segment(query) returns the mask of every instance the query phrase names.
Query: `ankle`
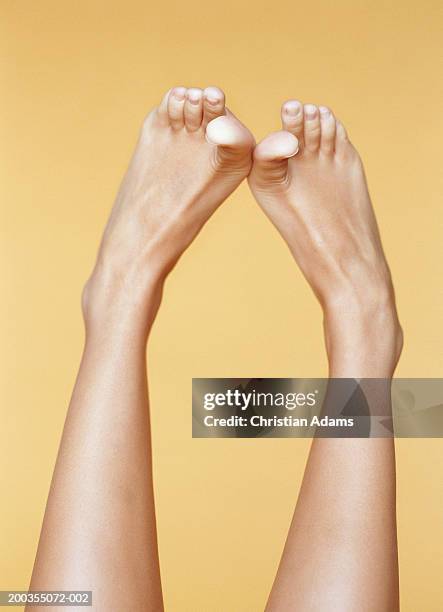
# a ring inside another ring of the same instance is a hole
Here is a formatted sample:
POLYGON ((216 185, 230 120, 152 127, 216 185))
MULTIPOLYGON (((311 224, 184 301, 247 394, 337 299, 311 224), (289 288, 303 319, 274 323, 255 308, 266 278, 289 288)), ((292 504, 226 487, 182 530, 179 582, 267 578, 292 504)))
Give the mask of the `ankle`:
POLYGON ((329 306, 325 308, 324 326, 326 347, 332 376, 384 378, 392 376, 401 354, 403 343, 403 333, 397 314, 393 291, 386 293, 380 292, 378 300, 361 300, 335 301, 333 307, 329 306))
POLYGON ((160 278, 145 272, 142 276, 134 271, 128 270, 124 271, 112 269, 98 262, 84 287, 82 294, 82 310, 87 334, 95 334, 97 330, 105 330, 109 333, 116 329, 133 330, 137 333, 147 336, 157 313, 161 301, 163 282, 160 278))

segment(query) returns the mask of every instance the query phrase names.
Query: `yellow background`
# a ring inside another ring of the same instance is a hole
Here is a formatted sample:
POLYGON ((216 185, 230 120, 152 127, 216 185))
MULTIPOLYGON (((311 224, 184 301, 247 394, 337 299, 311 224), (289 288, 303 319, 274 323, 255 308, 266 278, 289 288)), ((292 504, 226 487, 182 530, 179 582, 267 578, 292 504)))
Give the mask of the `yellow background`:
MULTIPOLYGON (((365 162, 371 191, 395 282, 406 344, 397 375, 442 377, 443 320, 441 282, 442 247, 441 168, 442 135, 438 63, 442 20, 438 1, 367 1, 265 2, 127 1, 1 0, 1 304, 0 589, 27 588, 58 443, 82 347, 83 331, 78 298, 92 265, 100 235, 145 114, 171 85, 222 86, 233 111, 260 137, 279 126, 279 104, 289 97, 331 106, 345 123, 365 162)), ((263 609, 276 568, 299 487, 309 444, 307 440, 191 440, 191 377, 320 376, 327 374, 319 307, 283 243, 243 185, 212 218, 171 275, 149 349, 149 358, 160 547, 166 609, 175 612, 255 612, 263 609)), ((398 507, 402 602, 404 612, 435 612, 443 610, 441 575, 443 564, 443 440, 403 440, 398 442, 398 507)))

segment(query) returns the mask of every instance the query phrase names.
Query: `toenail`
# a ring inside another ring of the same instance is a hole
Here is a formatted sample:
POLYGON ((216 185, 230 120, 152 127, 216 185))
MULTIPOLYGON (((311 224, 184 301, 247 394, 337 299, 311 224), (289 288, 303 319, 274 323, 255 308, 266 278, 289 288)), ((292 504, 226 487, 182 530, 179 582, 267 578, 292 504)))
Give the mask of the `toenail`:
POLYGON ((285 105, 285 112, 289 115, 295 116, 300 113, 301 105, 297 102, 290 102, 285 105))
POLYGON ((223 95, 221 91, 217 88, 213 87, 209 87, 203 92, 205 100, 206 100, 209 104, 214 106, 220 104, 222 101, 223 95))
POLYGON ((188 98, 191 103, 191 104, 198 105, 201 99, 201 94, 198 92, 188 92, 188 98))
POLYGON ((209 104, 214 106, 220 103, 220 99, 212 97, 208 97, 207 95, 206 100, 209 104))
POLYGON ((180 101, 184 100, 185 96, 185 90, 181 90, 177 89, 179 90, 174 90, 173 93, 174 98, 180 101))
POLYGON ((331 112, 328 107, 321 106, 320 108, 319 106, 319 110, 322 116, 328 116, 332 113, 331 112))
POLYGON ((305 116, 309 119, 313 119, 315 118, 317 114, 317 110, 316 106, 308 104, 309 105, 305 105, 304 110, 305 116))

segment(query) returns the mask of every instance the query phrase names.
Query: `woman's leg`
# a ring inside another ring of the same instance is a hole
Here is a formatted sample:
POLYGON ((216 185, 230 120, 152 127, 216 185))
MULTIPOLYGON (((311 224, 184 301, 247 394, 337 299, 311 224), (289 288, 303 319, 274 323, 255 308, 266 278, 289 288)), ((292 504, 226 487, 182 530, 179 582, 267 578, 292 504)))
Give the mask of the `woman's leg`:
MULTIPOLYGON (((50 492, 30 590, 92 590, 94 609, 121 610, 162 610, 162 600, 156 535, 145 355, 146 323, 122 301, 118 289, 109 289, 111 316, 104 311, 99 322, 88 330, 82 361, 66 421, 50 492)), ((148 300, 156 300, 154 293, 148 300)))
MULTIPOLYGON (((401 352, 402 335, 397 317, 391 279, 382 248, 361 162, 343 127, 328 108, 301 104, 294 99, 282 107, 283 131, 271 135, 256 147, 254 164, 249 181, 258 202, 286 240, 291 251, 319 300, 324 312, 325 335, 331 378, 380 378, 379 384, 362 384, 371 413, 390 415, 389 381, 401 352)), ((282 558, 267 606, 268 611, 393 612, 398 609, 398 572, 396 535, 394 443, 392 439, 335 439, 317 438, 313 443, 298 501, 282 558)))
POLYGON ((159 612, 163 608, 156 533, 145 353, 148 336, 160 302, 164 279, 183 251, 188 246, 211 214, 248 174, 254 142, 252 136, 233 115, 225 110, 223 93, 216 88, 196 89, 174 88, 146 119, 135 154, 124 180, 105 231, 94 272, 86 286, 83 297, 86 338, 83 357, 67 417, 50 491, 31 583, 31 590, 92 590, 93 609, 119 612, 126 610, 159 612))

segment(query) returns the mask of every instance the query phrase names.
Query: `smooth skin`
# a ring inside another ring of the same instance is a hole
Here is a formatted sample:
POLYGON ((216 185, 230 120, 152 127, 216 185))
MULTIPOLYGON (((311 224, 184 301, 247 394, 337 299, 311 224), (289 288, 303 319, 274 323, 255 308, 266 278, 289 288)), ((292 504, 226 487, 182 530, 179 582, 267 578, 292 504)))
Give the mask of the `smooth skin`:
MULTIPOLYGON (((163 608, 155 519, 146 364, 146 344, 161 298, 163 283, 169 271, 212 213, 250 172, 254 140, 250 133, 225 107, 223 92, 213 86, 206 89, 176 87, 167 93, 160 106, 147 117, 133 158, 122 184, 105 231, 95 267, 83 293, 83 310, 86 332, 85 347, 62 438, 47 504, 30 590, 93 590, 93 610, 112 611, 162 612, 163 608)), ((27 606, 28 612, 39 607, 27 606)))
MULTIPOLYGON (((324 308, 326 343, 332 377, 391 377, 400 352, 401 339, 391 283, 359 159, 341 126, 329 111, 291 101, 283 109, 283 131, 267 138, 255 148, 252 168, 253 136, 226 108, 220 89, 176 88, 167 93, 159 107, 148 116, 103 236, 97 263, 82 295, 86 333, 85 348, 63 434, 49 496, 30 590, 93 590, 93 610, 135 610, 160 612, 163 608, 155 520, 146 365, 146 343, 161 300, 163 285, 167 274, 213 212, 248 174, 252 192, 280 231, 324 308)), ((398 606, 394 452, 392 440, 317 440, 313 444, 300 496, 281 563, 268 604, 268 610, 395 611, 398 606)))
MULTIPOLYGON (((291 252, 322 306, 330 377, 391 379, 402 348, 402 333, 398 320, 390 272, 384 255, 361 160, 342 125, 328 108, 291 100, 282 106, 282 131, 270 135, 256 146, 249 184, 259 204, 286 241, 291 252)), ((394 443, 392 439, 339 439, 317 438, 313 442, 298 500, 281 561, 266 608, 268 612, 394 612, 399 609, 395 495, 395 466, 394 443)), ((379 395, 380 386, 369 388, 365 396, 375 413, 380 403, 390 405, 388 391, 379 395)))

